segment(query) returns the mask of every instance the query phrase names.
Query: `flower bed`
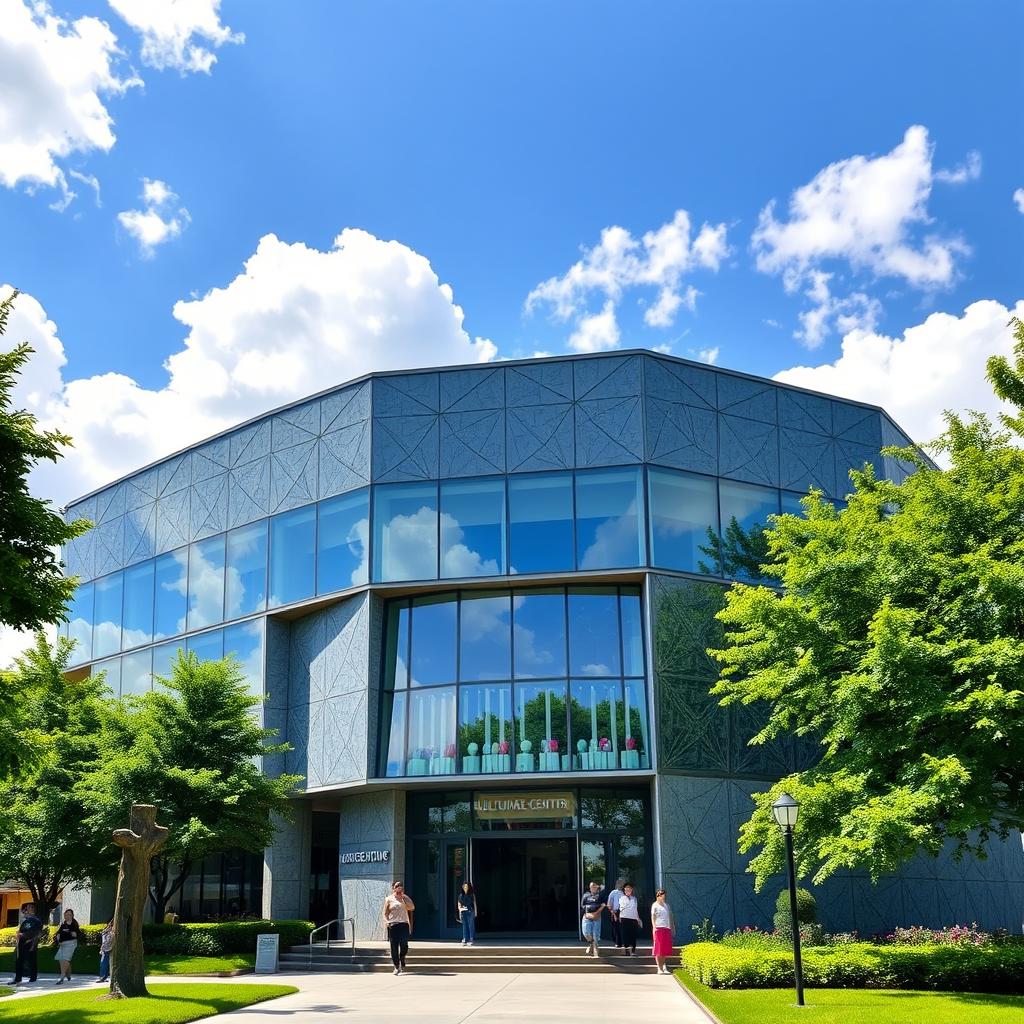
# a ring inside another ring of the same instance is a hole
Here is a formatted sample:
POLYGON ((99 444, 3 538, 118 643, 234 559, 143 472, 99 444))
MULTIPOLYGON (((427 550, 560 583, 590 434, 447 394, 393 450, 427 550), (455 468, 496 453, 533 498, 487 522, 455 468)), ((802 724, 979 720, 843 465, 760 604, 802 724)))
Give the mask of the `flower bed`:
MULTIPOLYGON (((1012 939, 992 940, 979 944, 970 941, 884 944, 860 942, 845 942, 802 949, 804 982, 808 987, 837 988, 887 988, 1004 993, 1024 993, 1024 942, 1012 939)), ((793 952, 772 947, 770 933, 760 933, 740 942, 695 943, 682 947, 681 965, 698 981, 712 988, 775 988, 793 985, 793 952)))

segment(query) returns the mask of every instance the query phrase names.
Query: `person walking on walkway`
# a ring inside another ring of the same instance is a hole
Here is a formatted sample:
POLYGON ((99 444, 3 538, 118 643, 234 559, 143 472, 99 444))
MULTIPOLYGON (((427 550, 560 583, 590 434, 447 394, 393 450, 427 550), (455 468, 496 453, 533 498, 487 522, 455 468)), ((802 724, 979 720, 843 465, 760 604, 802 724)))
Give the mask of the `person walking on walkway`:
POLYGON ((588 945, 584 955, 595 957, 599 956, 599 945, 601 929, 601 916, 606 903, 602 900, 601 884, 593 880, 589 885, 588 891, 584 892, 581 899, 582 923, 582 934, 588 945))
POLYGON ((613 890, 609 893, 607 903, 610 919, 610 927, 615 946, 618 950, 624 946, 619 920, 619 904, 625 879, 621 877, 616 880, 613 890))
POLYGON ((15 972, 12 985, 19 985, 27 974, 29 983, 37 982, 38 945, 43 928, 43 922, 36 916, 34 903, 27 903, 22 906, 23 917, 16 934, 15 972))
POLYGON ((65 981, 71 982, 71 962, 80 939, 80 927, 71 909, 64 910, 63 919, 54 937, 54 943, 58 947, 54 958, 60 965, 59 978, 56 984, 60 985, 65 981))
POLYGON ((412 929, 410 914, 416 909, 413 901, 404 893, 404 884, 400 881, 395 881, 392 886, 392 893, 385 899, 382 912, 389 942, 395 976, 403 974, 406 969, 406 961, 412 929))
POLYGON ((463 933, 462 946, 473 946, 475 939, 475 923, 478 912, 475 890, 471 882, 465 881, 457 898, 457 910, 463 933))
POLYGON ((110 959, 114 935, 114 920, 111 919, 101 933, 100 946, 100 955, 99 976, 97 980, 101 983, 109 981, 110 971, 110 959))
POLYGON ((653 940, 653 954, 660 974, 671 974, 666 964, 666 960, 673 955, 673 937, 675 929, 674 915, 666 901, 666 890, 658 889, 656 893, 656 899, 651 908, 651 916, 653 940))
POLYGON ((618 903, 618 916, 622 944, 628 956, 635 957, 637 938, 640 928, 640 922, 637 899, 634 893, 634 886, 626 881, 623 885, 623 891, 618 903))

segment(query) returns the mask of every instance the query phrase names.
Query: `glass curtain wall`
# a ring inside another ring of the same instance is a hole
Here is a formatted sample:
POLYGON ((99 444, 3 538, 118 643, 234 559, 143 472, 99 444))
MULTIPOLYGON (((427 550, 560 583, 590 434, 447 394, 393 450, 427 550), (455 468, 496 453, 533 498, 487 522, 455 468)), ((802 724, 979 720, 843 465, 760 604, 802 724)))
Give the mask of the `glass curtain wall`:
POLYGON ((639 587, 604 587, 472 591, 393 601, 388 606, 385 657, 384 739, 379 770, 385 776, 529 773, 646 768, 650 766, 639 587))

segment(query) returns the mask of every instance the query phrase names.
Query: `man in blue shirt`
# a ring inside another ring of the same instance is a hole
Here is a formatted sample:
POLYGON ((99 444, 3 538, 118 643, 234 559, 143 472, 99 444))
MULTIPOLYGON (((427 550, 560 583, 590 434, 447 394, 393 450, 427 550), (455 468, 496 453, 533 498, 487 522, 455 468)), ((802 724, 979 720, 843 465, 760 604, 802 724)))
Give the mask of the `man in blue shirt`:
POLYGON ((44 923, 35 915, 35 904, 27 903, 22 906, 23 917, 16 936, 15 974, 12 984, 17 985, 21 983, 25 975, 28 974, 28 981, 34 983, 37 979, 38 946, 44 923))

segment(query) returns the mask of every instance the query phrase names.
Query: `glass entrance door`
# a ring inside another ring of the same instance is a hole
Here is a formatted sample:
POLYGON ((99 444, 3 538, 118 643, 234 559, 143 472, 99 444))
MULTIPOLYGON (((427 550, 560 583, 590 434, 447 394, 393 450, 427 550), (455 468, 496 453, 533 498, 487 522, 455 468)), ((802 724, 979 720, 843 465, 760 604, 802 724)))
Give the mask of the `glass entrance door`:
POLYGON ((574 890, 577 876, 576 841, 571 838, 532 838, 473 839, 473 881, 476 888, 479 912, 478 929, 482 934, 572 934, 576 929, 576 906, 578 901, 574 890))
POLYGON ((446 841, 445 846, 445 879, 444 910, 442 914, 442 937, 447 938, 461 937, 462 931, 456 907, 457 896, 464 882, 468 881, 468 844, 464 841, 446 841))

